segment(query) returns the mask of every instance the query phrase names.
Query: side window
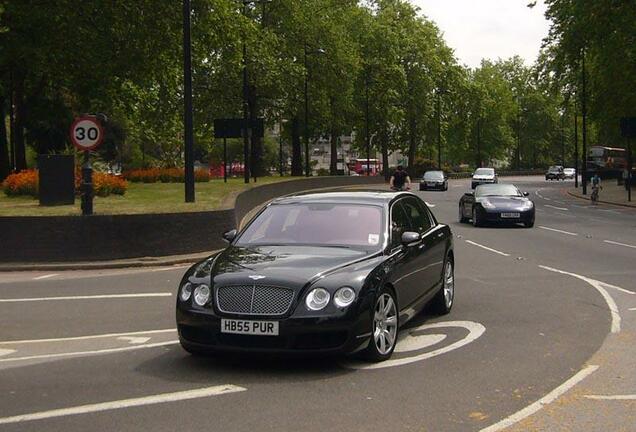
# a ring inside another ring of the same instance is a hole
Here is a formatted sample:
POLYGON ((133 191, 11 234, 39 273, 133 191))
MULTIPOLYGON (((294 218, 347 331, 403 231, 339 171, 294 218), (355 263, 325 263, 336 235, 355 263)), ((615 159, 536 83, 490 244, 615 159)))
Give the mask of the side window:
POLYGON ((425 233, 427 231, 431 228, 431 221, 427 212, 425 208, 414 198, 407 198, 403 200, 404 207, 410 220, 414 230, 421 234, 425 233))
POLYGON ((393 248, 399 246, 401 243, 401 238, 403 233, 410 230, 409 220, 405 211, 400 203, 404 200, 394 203, 391 210, 391 247, 393 248))

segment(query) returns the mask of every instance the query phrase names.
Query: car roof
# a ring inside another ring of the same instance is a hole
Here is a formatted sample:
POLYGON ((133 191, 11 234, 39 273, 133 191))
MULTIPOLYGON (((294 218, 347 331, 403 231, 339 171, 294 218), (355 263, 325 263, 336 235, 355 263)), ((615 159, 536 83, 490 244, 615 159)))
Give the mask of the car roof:
POLYGON ((367 189, 361 190, 334 190, 336 189, 318 192, 303 192, 278 198, 272 201, 273 204, 314 203, 322 202, 339 203, 386 205, 396 198, 402 196, 409 196, 418 197, 410 192, 399 192, 384 190, 371 190, 367 189))

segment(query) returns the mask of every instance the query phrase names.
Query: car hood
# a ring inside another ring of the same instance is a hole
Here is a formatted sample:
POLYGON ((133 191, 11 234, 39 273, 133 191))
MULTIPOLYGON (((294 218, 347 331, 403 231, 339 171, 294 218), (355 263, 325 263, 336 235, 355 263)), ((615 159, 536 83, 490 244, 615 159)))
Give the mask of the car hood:
POLYGON ((237 285, 258 283, 300 289, 309 282, 343 267, 366 259, 377 254, 351 249, 332 247, 298 246, 270 246, 244 247, 230 246, 218 255, 209 269, 209 274, 214 285, 237 285))
POLYGON ((493 196, 489 197, 481 197, 477 199, 478 202, 482 202, 487 199, 491 204, 495 206, 495 209, 502 210, 527 210, 528 208, 526 203, 532 201, 527 198, 523 197, 502 197, 493 196))

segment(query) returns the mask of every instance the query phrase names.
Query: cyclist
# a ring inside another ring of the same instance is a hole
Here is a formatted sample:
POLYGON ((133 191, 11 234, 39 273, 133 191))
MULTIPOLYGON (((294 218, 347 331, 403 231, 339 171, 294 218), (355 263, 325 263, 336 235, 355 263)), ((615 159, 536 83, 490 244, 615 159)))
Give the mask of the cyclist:
POLYGON ((601 183, 601 179, 597 172, 591 179, 592 192, 591 197, 592 204, 596 204, 597 203, 599 194, 599 189, 602 189, 601 183))
POLYGON ((410 178, 408 174, 404 169, 402 165, 398 165, 393 175, 390 179, 390 186, 392 190, 396 190, 400 191, 403 190, 410 190, 411 182, 410 178))

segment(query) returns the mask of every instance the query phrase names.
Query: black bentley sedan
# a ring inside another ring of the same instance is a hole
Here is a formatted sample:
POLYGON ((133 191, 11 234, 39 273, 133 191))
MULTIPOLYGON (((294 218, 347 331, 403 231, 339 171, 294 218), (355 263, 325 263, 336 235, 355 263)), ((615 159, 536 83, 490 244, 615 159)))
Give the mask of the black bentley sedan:
POLYGON ((534 226, 535 218, 535 211, 534 204, 528 197, 528 192, 522 192, 515 186, 511 184, 484 184, 476 187, 475 192, 467 192, 460 198, 459 207, 459 222, 464 223, 471 219, 474 226, 478 227, 486 223, 523 223, 525 227, 530 228, 534 226))
POLYGON ((194 354, 218 351, 305 353, 361 354, 370 361, 381 361, 391 357, 397 341, 398 329, 430 302, 441 315, 450 312, 454 299, 454 261, 452 235, 449 226, 439 223, 423 201, 410 192, 360 192, 327 192, 280 198, 267 205, 239 232, 233 230, 223 235, 230 245, 222 252, 192 266, 185 274, 178 289, 176 315, 180 343, 185 350, 194 354))

